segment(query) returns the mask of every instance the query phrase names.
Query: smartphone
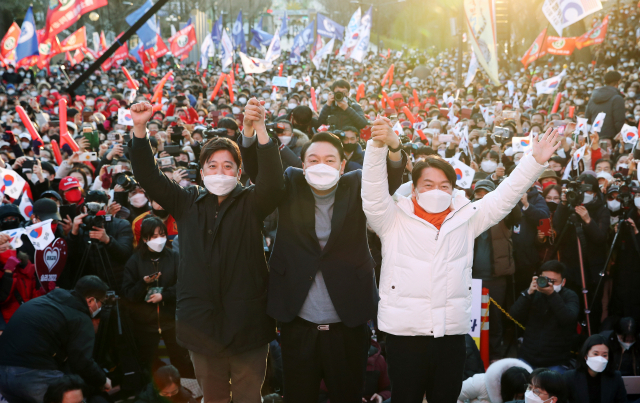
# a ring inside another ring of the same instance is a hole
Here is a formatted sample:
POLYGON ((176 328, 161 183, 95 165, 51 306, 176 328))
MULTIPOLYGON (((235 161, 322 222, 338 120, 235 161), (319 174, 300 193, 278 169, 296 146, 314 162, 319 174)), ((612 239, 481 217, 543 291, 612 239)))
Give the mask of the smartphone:
POLYGON ((180 146, 176 145, 167 145, 169 146, 164 146, 164 151, 171 155, 178 155, 181 151, 182 150, 180 146))
POLYGON ((99 141, 99 136, 97 132, 92 130, 92 128, 86 127, 84 128, 83 129, 83 134, 84 136, 88 141, 92 149, 98 149, 100 140, 99 141))
POLYGON ((97 152, 85 152, 79 155, 79 160, 82 161, 98 161, 97 152))
POLYGON ((109 165, 111 166, 107 166, 107 172, 112 175, 114 175, 120 173, 124 171, 124 167, 121 165, 109 165))
POLYGON ((556 127, 558 127, 563 125, 566 123, 562 120, 554 120, 553 122, 553 126, 556 127))
POLYGON ((199 170, 193 169, 187 169, 186 171, 188 175, 187 176, 188 179, 196 179, 198 171, 199 170))
POLYGON ((60 121, 56 119, 57 120, 50 120, 48 123, 49 127, 59 127, 60 121))
POLYGON ((440 134, 439 137, 439 141, 445 143, 445 142, 449 142, 453 141, 454 137, 453 135, 448 135, 440 134))
POLYGON ((27 158, 22 165, 22 170, 25 171, 25 170, 32 171, 33 167, 35 164, 36 158, 27 158))
POLYGON ((566 125, 561 125, 563 126, 558 126, 557 129, 558 134, 563 135, 564 135, 565 129, 566 129, 566 125))
POLYGON ((167 122, 172 123, 172 122, 176 122, 177 120, 178 119, 174 116, 170 116, 168 117, 167 118, 167 122))
POLYGON ((124 191, 126 192, 118 191, 120 192, 114 192, 114 201, 122 206, 124 206, 128 205, 128 192, 124 191))
POLYGON ((158 272, 154 272, 156 273, 153 273, 147 276, 150 278, 152 278, 158 275, 160 273, 158 272))
POLYGON ((75 204, 71 204, 69 205, 62 205, 59 207, 59 211, 61 218, 65 219, 68 215, 69 216, 72 222, 77 215, 77 205, 75 204))
POLYGON ((107 134, 107 140, 112 141, 119 141, 120 139, 120 134, 115 132, 111 132, 107 134))
POLYGON ((157 160, 159 167, 175 166, 175 158, 173 157, 164 157, 162 158, 158 158, 157 160))
POLYGON ((550 219, 547 218, 539 220, 539 224, 537 228, 540 231, 545 235, 543 236, 550 236, 552 231, 550 219))
POLYGON ((516 111, 503 111, 503 118, 506 119, 516 119, 516 111))

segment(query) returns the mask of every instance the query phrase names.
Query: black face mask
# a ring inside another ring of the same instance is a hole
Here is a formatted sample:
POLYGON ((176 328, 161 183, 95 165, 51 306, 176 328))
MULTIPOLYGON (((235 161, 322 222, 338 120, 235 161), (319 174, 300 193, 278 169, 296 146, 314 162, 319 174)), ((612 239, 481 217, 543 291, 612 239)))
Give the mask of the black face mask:
POLYGON ((17 217, 11 216, 13 217, 8 217, 3 220, 0 224, 0 228, 3 230, 8 230, 15 229, 20 227, 20 219, 17 217))
POLYGON ((162 219, 166 218, 169 214, 167 210, 160 210, 152 209, 154 215, 162 219))
POLYGON ((349 153, 354 152, 357 148, 357 143, 350 143, 348 144, 343 144, 343 150, 349 153))
POLYGON ((554 213, 558 206, 558 203, 552 202, 546 202, 547 205, 550 211, 550 212, 554 213))

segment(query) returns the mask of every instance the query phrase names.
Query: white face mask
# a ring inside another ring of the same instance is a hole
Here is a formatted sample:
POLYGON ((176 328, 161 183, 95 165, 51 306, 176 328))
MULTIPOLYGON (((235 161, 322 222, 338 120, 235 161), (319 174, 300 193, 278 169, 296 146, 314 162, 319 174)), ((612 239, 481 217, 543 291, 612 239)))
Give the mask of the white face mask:
POLYGON ((594 197, 593 194, 585 193, 584 196, 583 202, 582 204, 584 205, 589 203, 593 201, 594 197))
POLYGON ((279 139, 282 144, 286 146, 287 145, 289 144, 292 138, 292 136, 278 136, 279 139))
POLYGON ((130 202, 133 207, 140 208, 147 204, 148 200, 145 194, 141 193, 139 193, 130 197, 130 202))
POLYGON ((608 208, 611 210, 609 211, 615 212, 619 210, 620 208, 620 202, 617 200, 611 200, 607 202, 608 206, 608 208))
POLYGON ((497 167, 497 163, 491 160, 483 160, 481 163, 481 170, 487 173, 494 173, 497 167))
POLYGON ((553 287, 555 292, 558 293, 562 290, 562 286, 561 284, 559 285, 554 285, 553 287))
POLYGON ((152 239, 146 242, 147 245, 152 251, 157 252, 161 252, 164 248, 165 245, 167 241, 167 237, 157 237, 159 238, 152 239))
MULTIPOLYGON (((91 313, 91 317, 94 318, 99 314, 102 308, 103 307, 99 307, 96 311, 92 312, 91 313)), ((97 299, 96 302, 97 304, 97 299)))
POLYGON ((629 350, 634 343, 635 345, 635 341, 630 343, 625 343, 619 335, 618 336, 618 340, 620 344, 624 351, 625 350, 629 350))
MULTIPOLYGON (((36 184, 39 183, 39 180, 37 175, 33 173, 31 175, 31 179, 32 183, 36 184)), ((49 177, 48 173, 43 171, 42 174, 42 175, 44 179, 48 179, 49 177)))
POLYGON ((628 169, 628 164, 624 163, 621 163, 616 166, 616 171, 620 171, 622 169, 628 169))
POLYGON ((232 107, 232 113, 238 115, 236 114, 240 114, 241 110, 239 107, 232 107))
POLYGON ((322 98, 325 102, 328 98, 328 93, 323 93, 322 96, 322 98))
POLYGON ((439 189, 418 193, 417 197, 417 201, 420 206, 426 211, 433 214, 442 212, 449 208, 451 204, 452 195, 439 189))
POLYGON ((340 178, 340 173, 337 169, 325 164, 317 164, 312 166, 305 168, 305 178, 308 184, 313 188, 319 190, 326 190, 330 189, 336 185, 340 178))
POLYGON ((208 191, 213 194, 217 196, 225 196, 232 192, 235 188, 237 184, 237 177, 221 174, 211 175, 203 176, 203 182, 208 191))
POLYGON ((525 393, 525 403, 543 403, 551 399, 543 400, 538 396, 531 390, 525 393))
POLYGON ((599 373, 603 371, 606 367, 608 362, 608 360, 601 356, 594 356, 592 357, 588 357, 586 361, 586 362, 590 369, 591 369, 595 372, 599 373))
POLYGON ((487 138, 485 137, 479 137, 478 139, 478 143, 483 146, 485 146, 487 143, 487 138))
POLYGON ((26 149, 30 147, 30 142, 21 142, 21 145, 22 149, 26 149))

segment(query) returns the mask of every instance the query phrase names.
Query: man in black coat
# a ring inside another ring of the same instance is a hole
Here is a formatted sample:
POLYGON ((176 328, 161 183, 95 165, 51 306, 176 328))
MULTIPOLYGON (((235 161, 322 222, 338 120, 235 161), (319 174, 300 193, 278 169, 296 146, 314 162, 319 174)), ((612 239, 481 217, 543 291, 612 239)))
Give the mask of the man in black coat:
MULTIPOLYGON (((267 313, 281 323, 281 340, 284 376, 284 402, 301 403, 317 402, 321 378, 325 381, 331 401, 361 401, 369 344, 369 332, 366 322, 375 317, 378 299, 373 268, 375 264, 368 248, 366 230, 366 218, 363 211, 361 193, 362 170, 358 170, 344 174, 346 162, 342 142, 333 133, 323 132, 315 135, 301 152, 304 170, 289 167, 284 176, 284 187, 278 191, 278 224, 277 235, 270 261, 269 292, 267 313)), ((256 146, 254 137, 245 130, 241 148, 246 170, 252 180, 263 175, 264 165, 258 165, 262 145, 256 146)), ((399 187, 406 160, 397 137, 394 133, 396 142, 388 168, 391 194, 399 187)))
POLYGON ((364 152, 359 142, 360 138, 360 132, 355 127, 347 126, 343 128, 343 135, 341 138, 347 161, 345 172, 346 173, 363 168, 364 152))
POLYGON ((190 351, 197 379, 204 394, 204 401, 228 401, 231 391, 235 402, 261 402, 260 390, 265 374, 268 343, 275 338, 275 322, 266 314, 268 271, 264 255, 262 229, 264 218, 275 209, 284 186, 281 161, 276 144, 267 135, 264 120, 264 107, 255 99, 250 99, 245 108, 244 130, 252 133, 256 130, 263 146, 256 154, 262 172, 253 182, 254 186, 244 187, 237 182, 241 174, 242 159, 236 143, 224 138, 210 140, 202 148, 200 155, 201 173, 205 187, 195 186, 184 188, 165 176, 156 165, 147 136, 145 123, 152 117, 152 106, 146 102, 131 106, 134 136, 131 149, 132 168, 136 178, 147 194, 175 218, 180 236, 180 265, 178 271, 176 321, 177 342, 190 351))
POLYGON ((341 130, 346 126, 352 126, 360 130, 367 126, 368 122, 362 109, 359 104, 350 100, 349 97, 350 86, 348 82, 344 80, 337 80, 331 86, 331 92, 328 96, 327 102, 321 111, 318 120, 320 124, 335 126, 335 129, 341 130), (335 100, 336 93, 340 93, 341 101, 335 100))
POLYGON ((69 370, 73 373, 79 375, 90 385, 98 389, 111 390, 111 382, 93 359, 95 336, 94 328, 91 319, 101 310, 108 286, 97 276, 84 276, 77 283, 73 292, 57 288, 44 296, 30 300, 21 306, 12 317, 0 339, 0 394, 10 402, 41 402, 50 383, 64 375, 63 370, 69 370))
POLYGON ((596 117, 600 112, 607 113, 599 135, 601 139, 613 139, 621 130, 625 122, 625 108, 624 99, 617 88, 622 77, 617 71, 609 71, 604 76, 605 86, 599 88, 594 90, 586 109, 585 118, 587 118, 589 124, 593 124, 596 117))
POLYGON ((534 276, 528 290, 522 292, 519 298, 510 310, 510 314, 525 327, 524 340, 518 356, 534 368, 544 367, 561 372, 566 371, 571 355, 571 347, 573 339, 576 334, 576 326, 579 309, 579 303, 577 294, 571 290, 564 287, 566 283, 563 273, 566 268, 563 263, 553 260, 541 265, 541 277, 547 278, 549 286, 542 288, 537 285, 538 276, 534 276))

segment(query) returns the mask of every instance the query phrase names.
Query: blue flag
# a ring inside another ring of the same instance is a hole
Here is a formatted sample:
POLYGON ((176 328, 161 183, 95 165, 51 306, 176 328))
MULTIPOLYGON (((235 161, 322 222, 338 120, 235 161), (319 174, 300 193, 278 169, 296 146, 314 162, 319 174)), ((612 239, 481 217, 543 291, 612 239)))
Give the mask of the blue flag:
POLYGON ((219 44, 221 42, 222 36, 223 23, 222 18, 222 14, 219 19, 214 23, 211 34, 212 39, 215 44, 219 44))
POLYGON ((318 21, 317 31, 318 35, 325 37, 332 38, 339 40, 343 40, 344 34, 344 26, 341 25, 319 13, 317 15, 317 23, 318 21))
MULTIPOLYGON (((158 25, 155 14, 142 26, 136 32, 141 41, 143 42, 145 50, 152 48, 156 45, 157 41, 158 29, 157 31, 158 25)), ((125 19, 128 24, 132 26, 153 6, 152 0, 147 0, 144 5, 132 13, 128 15, 125 19)))
POLYGON ((236 20, 233 25, 232 32, 232 38, 235 48, 240 47, 240 49, 243 53, 247 52, 245 39, 242 20, 242 11, 240 11, 236 20))
POLYGON ((253 37, 250 43, 250 45, 258 49, 261 49, 261 46, 269 46, 273 37, 273 35, 261 30, 256 28, 251 30, 253 37))
POLYGON ((294 39, 290 54, 290 63, 295 64, 299 62, 301 54, 308 46, 314 43, 314 25, 315 21, 312 20, 306 28, 298 33, 294 39))
POLYGON ((21 31, 16 49, 16 63, 23 59, 30 56, 39 55, 37 38, 35 24, 32 8, 31 5, 27 11, 21 27, 21 31))
POLYGON ((135 58, 140 64, 143 64, 142 60, 139 54, 139 51, 142 46, 142 43, 139 43, 137 46, 129 51, 129 54, 135 58))
POLYGON ((263 17, 261 16, 258 23, 255 28, 259 30, 262 30, 263 17))
POLYGON ((279 31, 280 37, 282 37, 288 33, 288 18, 285 10, 284 16, 282 20, 282 24, 279 31))

